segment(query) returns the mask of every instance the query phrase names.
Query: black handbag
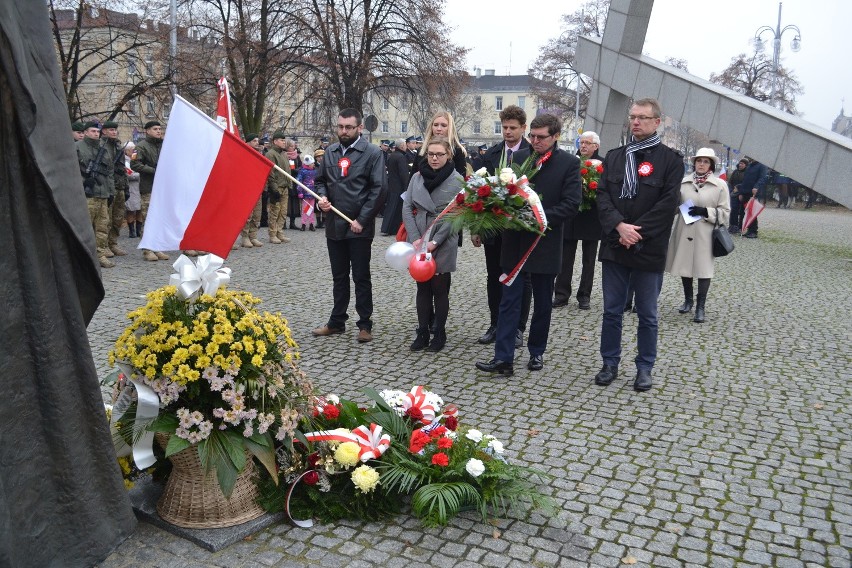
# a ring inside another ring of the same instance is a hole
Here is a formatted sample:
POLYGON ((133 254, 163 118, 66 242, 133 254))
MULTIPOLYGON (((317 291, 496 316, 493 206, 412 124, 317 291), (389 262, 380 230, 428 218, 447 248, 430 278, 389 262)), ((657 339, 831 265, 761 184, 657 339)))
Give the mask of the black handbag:
POLYGON ((712 232, 712 253, 714 257, 719 257, 726 256, 732 252, 735 247, 731 236, 726 227, 717 225, 712 232))

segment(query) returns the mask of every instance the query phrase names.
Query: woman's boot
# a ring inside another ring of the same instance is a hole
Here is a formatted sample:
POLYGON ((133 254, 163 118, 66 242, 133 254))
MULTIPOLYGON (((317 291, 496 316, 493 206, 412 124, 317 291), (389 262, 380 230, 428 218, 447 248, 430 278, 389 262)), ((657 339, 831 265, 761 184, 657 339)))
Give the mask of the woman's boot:
POLYGON ((431 342, 426 350, 430 352, 436 352, 441 351, 444 347, 446 343, 446 333, 444 329, 436 330, 431 342))
POLYGON ((136 234, 135 222, 131 222, 129 223, 128 224, 129 234, 129 238, 135 238, 136 234))
POLYGON ((677 311, 681 314, 687 313, 691 311, 693 307, 693 282, 692 278, 682 277, 682 282, 684 293, 685 301, 677 311))
POLYGON ((696 309, 693 321, 696 323, 703 323, 705 320, 705 305, 710 285, 711 279, 708 278, 704 279, 698 279, 698 291, 696 301, 696 309))
POLYGON ((410 348, 411 351, 419 351, 425 349, 429 343, 430 336, 429 333, 428 328, 418 328, 416 337, 410 348))

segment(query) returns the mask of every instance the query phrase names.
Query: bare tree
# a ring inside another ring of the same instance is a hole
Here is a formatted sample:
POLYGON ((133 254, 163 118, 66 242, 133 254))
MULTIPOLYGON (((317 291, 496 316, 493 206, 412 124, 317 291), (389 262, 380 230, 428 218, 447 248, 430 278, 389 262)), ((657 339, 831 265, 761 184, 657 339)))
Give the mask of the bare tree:
POLYGON ((750 56, 742 53, 732 58, 729 66, 719 74, 711 73, 710 81, 759 101, 777 105, 783 111, 796 115, 796 96, 803 94, 803 88, 792 72, 779 65, 775 96, 777 101, 771 101, 773 74, 773 62, 762 52, 757 50, 750 56))

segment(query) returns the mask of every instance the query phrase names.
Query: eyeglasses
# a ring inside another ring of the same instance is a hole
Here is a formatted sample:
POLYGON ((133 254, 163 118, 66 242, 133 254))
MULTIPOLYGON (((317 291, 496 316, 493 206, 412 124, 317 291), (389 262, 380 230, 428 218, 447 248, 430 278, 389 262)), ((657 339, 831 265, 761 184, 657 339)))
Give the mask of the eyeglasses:
POLYGON ((597 145, 597 144, 591 141, 581 140, 580 143, 580 145, 597 145))
POLYGON ((650 116, 638 115, 628 115, 628 120, 632 122, 633 121, 638 120, 642 121, 649 120, 653 120, 659 117, 650 116))
POLYGON ((549 134, 547 135, 543 135, 529 134, 528 137, 531 141, 542 140, 544 140, 554 135, 549 134))
POLYGON ((352 131, 357 129, 358 127, 357 125, 353 126, 354 125, 344 125, 338 124, 337 127, 338 130, 348 131, 352 131))
POLYGON ((428 158, 432 158, 437 159, 447 156, 447 152, 441 153, 435 153, 427 152, 427 154, 428 158))

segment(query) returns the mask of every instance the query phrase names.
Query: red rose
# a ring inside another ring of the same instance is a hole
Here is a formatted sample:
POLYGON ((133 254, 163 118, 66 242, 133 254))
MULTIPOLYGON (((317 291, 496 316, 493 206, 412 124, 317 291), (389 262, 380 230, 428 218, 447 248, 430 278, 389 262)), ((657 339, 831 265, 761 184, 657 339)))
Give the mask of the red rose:
POLYGON ((513 195, 517 194, 518 190, 518 186, 513 183, 509 183, 511 184, 507 184, 506 188, 509 195, 513 195))
POLYGON ((584 163, 585 166, 592 166, 592 161, 590 160, 586 160, 584 163))
POLYGON ((319 478, 319 474, 313 470, 306 473, 302 479, 307 485, 314 485, 318 482, 319 478))
POLYGON ((452 447, 453 443, 452 439, 445 437, 443 437, 438 440, 437 445, 439 448, 444 449, 448 449, 452 447))
POLYGON ((602 165, 598 165, 596 168, 597 173, 603 173, 603 167, 602 165))
POLYGON ((484 205, 482 201, 476 201, 471 205, 471 209, 476 213, 481 213, 484 209, 484 205))
POLYGON ((421 451, 430 441, 430 437, 419 429, 412 432, 409 449, 410 453, 417 453, 421 451))
POLYGON ((432 458, 432 464, 445 467, 449 464, 449 459, 446 453, 435 453, 432 458))
POLYGON ((319 453, 317 452, 310 454, 307 458, 307 462, 310 467, 314 467, 319 463, 320 459, 319 453))
POLYGON ((491 193, 491 187, 487 185, 486 185, 479 187, 477 191, 477 195, 480 197, 488 197, 491 193))
POLYGON ((421 421, 423 418, 423 413, 420 408, 416 407, 410 407, 404 414, 415 421, 421 421))
POLYGON ((496 206, 492 208, 492 212, 496 215, 503 215, 506 213, 499 207, 496 206))
POLYGON ((596 190, 598 186, 598 183, 595 181, 591 181, 588 185, 589 189, 594 190, 596 190))
POLYGON ((456 195, 455 200, 458 205, 460 205, 464 203, 465 199, 465 194, 461 193, 460 193, 456 195))
POLYGON ((333 420, 337 419, 339 417, 340 413, 339 409, 335 406, 330 404, 323 407, 323 415, 326 419, 333 420))
POLYGON ((580 172, 582 176, 586 176, 588 173, 588 169, 584 168, 583 167, 580 171, 580 172))
POLYGON ((458 421, 456 417, 454 416, 450 416, 445 419, 445 426, 450 430, 454 431, 457 429, 458 425, 458 421))

